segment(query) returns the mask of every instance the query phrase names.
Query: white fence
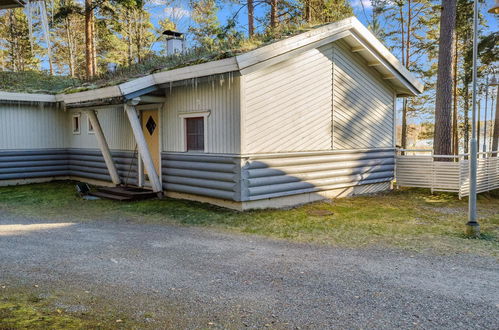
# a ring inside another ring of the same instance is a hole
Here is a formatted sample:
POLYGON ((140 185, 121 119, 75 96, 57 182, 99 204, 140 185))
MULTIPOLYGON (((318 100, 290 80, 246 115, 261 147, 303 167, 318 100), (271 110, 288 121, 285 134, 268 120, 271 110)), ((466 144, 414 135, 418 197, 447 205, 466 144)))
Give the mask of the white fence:
MULTIPOLYGON (((402 187, 415 187, 428 188, 432 191, 441 191, 458 193, 460 198, 469 194, 469 163, 468 154, 462 154, 454 156, 450 156, 434 155, 431 150, 417 150, 401 149, 397 151, 396 162, 396 185, 402 187)), ((489 191, 495 189, 499 189, 499 162, 498 151, 478 153, 477 184, 477 189, 478 193, 489 191)))

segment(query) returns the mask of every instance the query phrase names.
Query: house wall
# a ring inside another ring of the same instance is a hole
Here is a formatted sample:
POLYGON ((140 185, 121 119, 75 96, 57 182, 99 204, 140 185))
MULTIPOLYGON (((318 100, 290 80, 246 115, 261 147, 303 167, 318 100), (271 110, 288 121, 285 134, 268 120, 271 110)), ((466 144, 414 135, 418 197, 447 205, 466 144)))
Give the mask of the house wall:
POLYGON ((182 131, 183 120, 180 115, 187 113, 210 111, 210 115, 207 119, 207 153, 228 154, 240 153, 240 123, 239 110, 240 104, 239 97, 240 87, 239 76, 232 74, 214 75, 210 81, 201 82, 189 81, 183 86, 177 86, 166 90, 166 102, 162 111, 162 147, 164 152, 183 152, 184 138, 182 131))
POLYGON ((66 113, 52 105, 41 103, 28 104, 19 102, 20 103, 4 103, 0 104, 0 150, 31 149, 58 148, 64 148, 67 146, 66 141, 66 113))
POLYGON ((381 148, 394 147, 394 128, 395 94, 386 81, 357 54, 353 53, 345 42, 340 40, 317 49, 313 49, 293 58, 242 76, 242 154, 295 152, 381 148))
POLYGON ((242 149, 244 154, 276 152, 310 151, 331 150, 332 86, 332 44, 317 49, 313 49, 293 58, 243 76, 243 123, 242 130, 243 140, 242 149))
POLYGON ((368 66, 360 56, 351 52, 350 47, 343 41, 334 42, 334 57, 333 80, 334 89, 333 120, 333 149, 340 149, 385 148, 395 146, 394 132, 395 98, 394 92, 376 70, 368 66))
POLYGON ((367 184, 373 184, 392 181, 394 175, 395 153, 393 149, 377 149, 372 150, 335 151, 263 155, 250 156, 243 159, 242 176, 242 200, 246 201, 257 200, 300 194, 317 192, 367 184))
MULTIPOLYGON (((108 144, 111 150, 135 150, 135 140, 127 117, 121 105, 109 108, 97 110, 97 115, 108 144)), ((88 132, 88 118, 86 112, 79 110, 71 110, 67 112, 65 128, 66 126, 67 144, 67 148, 84 148, 97 149, 99 148, 97 140, 94 134, 88 132), (72 118, 74 114, 80 114, 81 122, 80 134, 73 134, 72 129, 72 118)))

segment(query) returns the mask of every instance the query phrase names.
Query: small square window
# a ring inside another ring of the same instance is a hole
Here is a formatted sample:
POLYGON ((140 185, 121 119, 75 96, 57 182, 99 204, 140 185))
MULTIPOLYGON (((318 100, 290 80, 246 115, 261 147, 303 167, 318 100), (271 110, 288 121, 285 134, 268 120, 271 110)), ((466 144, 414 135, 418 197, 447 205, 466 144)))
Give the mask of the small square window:
POLYGON ((186 143, 187 151, 205 151, 204 130, 204 117, 194 117, 185 119, 186 137, 186 143))
POLYGON ((73 134, 80 134, 80 114, 74 114, 72 117, 72 130, 73 134))
POLYGON ((93 134, 95 133, 94 128, 89 117, 87 117, 88 130, 88 134, 93 134))

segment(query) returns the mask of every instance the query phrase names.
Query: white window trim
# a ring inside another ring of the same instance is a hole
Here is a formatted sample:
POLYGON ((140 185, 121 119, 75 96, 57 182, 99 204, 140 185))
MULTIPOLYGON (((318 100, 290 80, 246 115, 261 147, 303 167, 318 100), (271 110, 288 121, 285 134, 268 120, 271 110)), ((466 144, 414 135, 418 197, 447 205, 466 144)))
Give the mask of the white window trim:
POLYGON ((75 135, 77 135, 81 134, 81 115, 80 113, 76 113, 72 115, 71 124, 72 129, 72 133, 75 135), (75 130, 74 119, 77 118, 78 122, 78 130, 75 130))
MULTIPOLYGON (((192 112, 183 112, 179 113, 181 132, 182 139, 181 140, 181 145, 182 143, 181 149, 184 152, 188 152, 187 148, 186 135, 186 120, 184 119, 190 118, 203 117, 204 131, 204 150, 200 152, 208 153, 208 119, 212 111, 208 110, 206 111, 192 112)), ((188 151, 194 153, 201 151, 188 151)))
POLYGON ((90 130, 91 124, 90 118, 87 114, 87 133, 90 135, 94 135, 95 133, 95 127, 93 127, 93 130, 90 130))

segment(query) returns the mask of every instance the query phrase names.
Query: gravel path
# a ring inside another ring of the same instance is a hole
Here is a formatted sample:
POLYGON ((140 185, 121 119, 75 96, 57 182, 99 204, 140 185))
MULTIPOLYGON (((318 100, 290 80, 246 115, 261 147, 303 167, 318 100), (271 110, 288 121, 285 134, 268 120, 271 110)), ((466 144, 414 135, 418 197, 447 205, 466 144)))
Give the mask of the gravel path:
POLYGON ((0 282, 5 283, 14 278, 30 283, 57 284, 57 288, 79 288, 99 297, 105 297, 139 311, 153 311, 156 316, 170 319, 164 326, 200 327, 213 326, 237 328, 245 327, 312 328, 499 328, 499 265, 496 259, 467 255, 445 256, 412 255, 408 252, 380 249, 350 249, 292 243, 256 237, 216 232, 209 229, 110 222, 63 223, 40 219, 26 219, 0 211, 0 282))

